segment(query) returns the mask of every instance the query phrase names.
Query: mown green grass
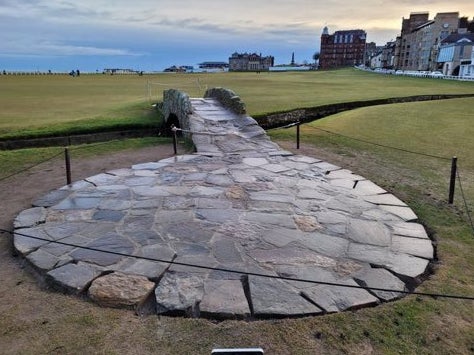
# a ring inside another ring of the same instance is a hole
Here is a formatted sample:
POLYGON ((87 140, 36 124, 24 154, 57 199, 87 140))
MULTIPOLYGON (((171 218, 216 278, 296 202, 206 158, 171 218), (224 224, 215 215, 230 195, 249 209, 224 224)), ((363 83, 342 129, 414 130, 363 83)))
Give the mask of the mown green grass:
POLYGON ((176 88, 188 92, 190 96, 201 97, 207 88, 220 86, 230 88, 243 98, 251 115, 260 115, 266 113, 347 101, 429 94, 453 94, 474 93, 473 83, 439 80, 377 75, 350 69, 337 71, 293 73, 233 73, 163 74, 139 76, 83 75, 74 78, 69 76, 0 76, 0 138, 26 137, 30 136, 68 134, 80 132, 126 128, 135 125, 140 127, 156 124, 157 120, 156 112, 149 105, 162 99, 162 90, 170 88, 176 88))

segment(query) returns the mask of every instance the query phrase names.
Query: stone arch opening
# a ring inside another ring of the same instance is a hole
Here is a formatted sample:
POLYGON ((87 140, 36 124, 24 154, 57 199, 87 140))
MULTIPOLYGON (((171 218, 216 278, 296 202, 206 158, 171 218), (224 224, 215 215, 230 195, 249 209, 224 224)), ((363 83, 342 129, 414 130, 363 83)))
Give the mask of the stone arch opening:
MULTIPOLYGON (((181 128, 180 122, 178 116, 172 113, 170 113, 167 119, 164 121, 162 131, 161 133, 166 136, 172 136, 173 133, 171 129, 173 125, 174 126, 178 128, 181 128)), ((177 136, 182 136, 182 132, 181 131, 177 131, 177 136)))

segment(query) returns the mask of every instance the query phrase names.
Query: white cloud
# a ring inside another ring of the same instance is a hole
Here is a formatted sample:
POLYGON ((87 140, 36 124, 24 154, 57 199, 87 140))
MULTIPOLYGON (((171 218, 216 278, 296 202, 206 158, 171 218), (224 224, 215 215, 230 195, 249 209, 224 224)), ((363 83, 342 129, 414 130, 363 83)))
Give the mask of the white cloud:
POLYGON ((108 58, 122 57, 128 60, 147 57, 151 63, 161 60, 185 62, 187 58, 203 57, 207 54, 211 59, 218 53, 219 58, 226 57, 236 50, 261 51, 271 54, 298 51, 311 54, 318 50, 322 28, 327 25, 331 32, 342 29, 362 28, 368 32, 368 39, 380 45, 394 38, 400 31, 402 17, 408 17, 411 11, 429 11, 431 19, 439 11, 459 11, 462 16, 474 17, 474 0, 462 0, 447 2, 439 0, 422 0, 415 2, 408 0, 363 0, 349 4, 342 0, 328 0, 321 2, 310 0, 242 0, 231 2, 219 0, 133 0, 80 0, 0 0, 0 40, 3 58, 7 55, 83 57, 104 56, 108 58))

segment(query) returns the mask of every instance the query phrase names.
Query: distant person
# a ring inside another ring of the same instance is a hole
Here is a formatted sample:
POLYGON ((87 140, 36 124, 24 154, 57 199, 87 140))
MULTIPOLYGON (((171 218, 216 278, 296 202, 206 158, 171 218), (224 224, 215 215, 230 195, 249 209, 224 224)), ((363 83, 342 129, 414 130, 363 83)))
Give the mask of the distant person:
POLYGON ((76 76, 80 76, 80 72, 77 68, 76 72, 76 76))

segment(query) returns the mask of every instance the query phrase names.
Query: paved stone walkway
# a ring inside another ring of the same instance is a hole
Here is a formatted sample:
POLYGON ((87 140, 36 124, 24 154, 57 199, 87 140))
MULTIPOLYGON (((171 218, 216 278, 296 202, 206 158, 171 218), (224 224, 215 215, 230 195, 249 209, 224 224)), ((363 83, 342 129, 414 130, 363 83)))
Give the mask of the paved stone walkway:
POLYGON ((414 222, 417 217, 406 204, 373 183, 347 170, 320 160, 283 151, 272 142, 252 118, 228 112, 211 99, 192 99, 194 111, 190 121, 197 153, 124 168, 97 175, 53 191, 36 201, 33 208, 23 211, 15 220, 14 246, 45 278, 50 285, 68 292, 87 295, 101 305, 136 308, 151 303, 158 314, 182 314, 213 317, 280 317, 320 314, 375 304, 401 297, 400 293, 334 286, 329 283, 353 286, 359 285, 401 291, 416 285, 433 257, 433 246, 423 227, 414 222), (262 277, 258 274, 326 282, 321 284, 262 277), (242 274, 226 272, 220 269, 239 270, 242 274), (208 268, 190 267, 179 263, 203 266, 208 268), (43 240, 29 238, 23 235, 39 237, 43 240))

